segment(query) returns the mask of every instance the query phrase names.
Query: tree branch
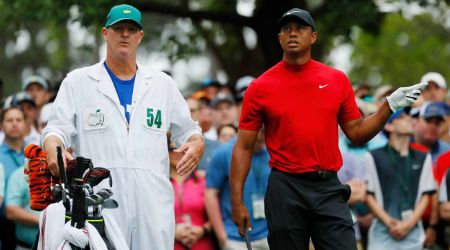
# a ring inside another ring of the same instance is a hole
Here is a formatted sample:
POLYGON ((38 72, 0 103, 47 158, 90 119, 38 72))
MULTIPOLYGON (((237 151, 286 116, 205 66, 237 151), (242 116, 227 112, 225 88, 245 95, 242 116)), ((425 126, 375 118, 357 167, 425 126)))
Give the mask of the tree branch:
POLYGON ((143 12, 153 12, 167 15, 171 15, 177 17, 186 17, 190 18, 194 21, 208 20, 213 21, 232 24, 240 26, 246 26, 253 27, 253 23, 251 18, 239 15, 233 12, 207 11, 201 11, 203 10, 196 11, 192 11, 186 8, 155 3, 149 3, 135 2, 134 6, 143 12))

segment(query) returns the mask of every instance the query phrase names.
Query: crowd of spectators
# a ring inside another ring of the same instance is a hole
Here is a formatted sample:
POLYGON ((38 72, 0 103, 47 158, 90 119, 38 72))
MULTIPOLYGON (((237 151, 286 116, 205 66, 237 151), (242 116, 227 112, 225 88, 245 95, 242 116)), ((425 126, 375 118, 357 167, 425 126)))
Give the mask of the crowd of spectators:
MULTIPOLYGON (((361 146, 352 145, 344 134, 340 133, 339 145, 344 164, 338 174, 340 181, 349 185, 353 193, 348 201, 354 220, 354 227, 359 249, 396 249, 397 245, 406 246, 417 244, 430 249, 449 249, 450 193, 450 161, 449 98, 446 80, 438 72, 428 72, 419 80, 429 84, 413 108, 398 111, 392 115, 381 132, 365 145, 361 146)), ((229 173, 232 150, 235 140, 244 94, 254 77, 245 76, 229 86, 216 80, 204 80, 195 92, 185 97, 193 118, 201 126, 206 146, 204 155, 196 171, 188 176, 180 176, 173 169, 180 157, 179 153, 172 151, 177 147, 168 138, 168 147, 171 169, 171 181, 174 188, 176 232, 174 249, 246 249, 245 244, 231 218, 229 173)), ((39 76, 31 76, 24 80, 21 91, 3 99, 0 124, 0 249, 32 249, 38 229, 38 213, 29 208, 29 191, 23 171, 25 161, 23 153, 24 147, 29 144, 40 144, 40 133, 52 112, 51 99, 54 95, 47 80, 39 76)), ((252 167, 244 189, 244 201, 249 210, 253 229, 248 235, 254 249, 269 249, 267 242, 267 229, 264 212, 264 196, 270 171, 268 153, 264 145, 264 129, 259 134, 252 161, 252 167)), ((354 84, 354 90, 360 112, 365 116, 369 116, 376 111, 394 89, 390 84, 374 87, 369 84, 354 84)))

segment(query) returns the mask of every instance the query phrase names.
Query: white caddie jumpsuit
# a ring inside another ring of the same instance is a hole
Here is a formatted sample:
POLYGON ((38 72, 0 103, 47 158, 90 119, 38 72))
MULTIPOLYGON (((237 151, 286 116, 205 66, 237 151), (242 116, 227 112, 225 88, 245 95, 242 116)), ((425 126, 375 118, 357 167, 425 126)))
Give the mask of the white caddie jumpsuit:
MULTIPOLYGON (((95 65, 75 70, 69 73, 62 83, 54 104, 55 109, 42 135, 43 140, 50 135, 57 135, 67 147, 73 147, 75 154, 92 160, 94 167, 104 167, 111 171, 113 183, 113 198, 119 202, 119 208, 102 211, 113 214, 130 248, 138 250, 144 249, 161 250, 173 249, 175 231, 173 189, 169 179, 169 165, 166 134, 168 130, 172 130, 172 139, 179 145, 185 143, 188 138, 195 134, 201 135, 201 129, 191 118, 189 109, 173 79, 164 73, 148 69, 138 63, 132 100, 132 108, 129 125, 126 120, 124 109, 120 104, 119 99, 111 79, 102 62, 95 65)), ((96 187, 105 187, 105 181, 96 187)))

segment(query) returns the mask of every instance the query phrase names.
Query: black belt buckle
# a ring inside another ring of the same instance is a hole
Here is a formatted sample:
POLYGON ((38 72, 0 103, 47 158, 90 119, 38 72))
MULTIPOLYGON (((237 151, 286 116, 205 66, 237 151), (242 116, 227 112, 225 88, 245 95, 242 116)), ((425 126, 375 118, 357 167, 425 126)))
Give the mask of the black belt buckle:
POLYGON ((319 177, 322 179, 327 179, 328 177, 328 171, 321 170, 317 171, 318 178, 319 177))

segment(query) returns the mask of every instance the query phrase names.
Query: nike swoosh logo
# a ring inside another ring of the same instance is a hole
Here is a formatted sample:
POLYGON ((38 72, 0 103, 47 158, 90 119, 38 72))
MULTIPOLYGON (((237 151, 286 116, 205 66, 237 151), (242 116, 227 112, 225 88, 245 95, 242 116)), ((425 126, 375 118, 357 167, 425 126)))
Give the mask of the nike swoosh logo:
POLYGON ((293 13, 300 12, 301 14, 301 11, 296 10, 289 12, 284 15, 289 15, 293 13))
POLYGON ((328 84, 323 84, 325 85, 319 85, 320 90, 321 89, 324 88, 328 86, 328 84))

